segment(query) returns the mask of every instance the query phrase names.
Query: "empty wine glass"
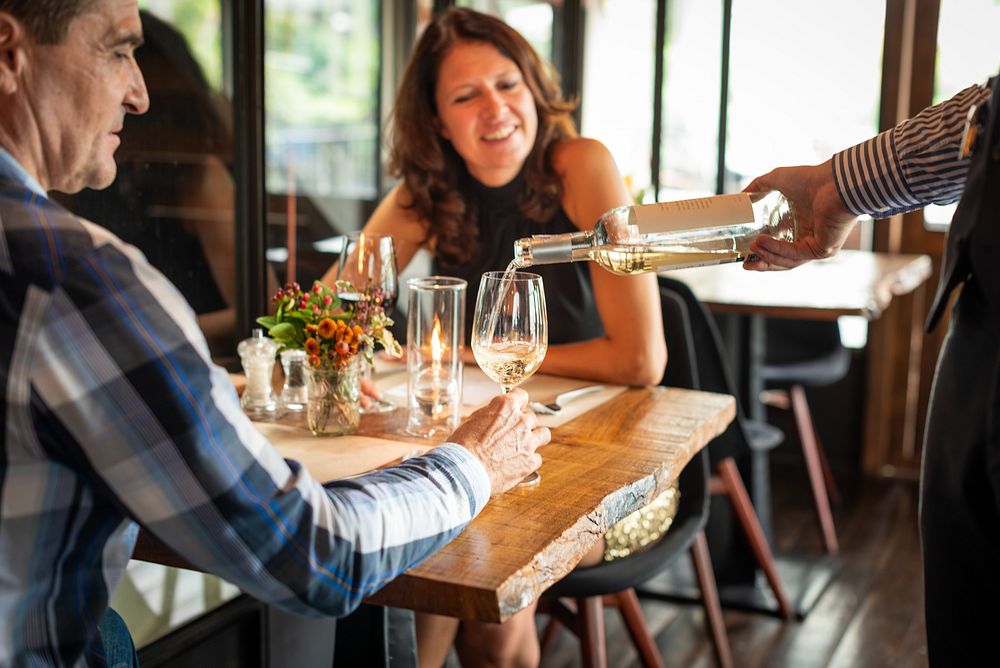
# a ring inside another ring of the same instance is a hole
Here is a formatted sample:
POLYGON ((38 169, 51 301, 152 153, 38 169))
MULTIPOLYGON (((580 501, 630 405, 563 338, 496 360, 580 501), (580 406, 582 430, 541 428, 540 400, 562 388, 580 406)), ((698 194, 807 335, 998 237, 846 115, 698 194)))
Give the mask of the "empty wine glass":
MULTIPOLYGON (((516 271, 485 272, 481 279, 473 318, 472 347, 476 361, 485 374, 499 384, 505 394, 528 378, 538 369, 547 351, 547 318, 542 278, 536 274, 516 271)), ((534 484, 540 480, 538 473, 533 471, 521 484, 534 484)))
MULTIPOLYGON (((398 295, 398 272, 392 236, 357 232, 345 234, 337 265, 336 279, 349 281, 358 291, 350 294, 338 290, 338 296, 342 301, 353 302, 365 301, 373 305, 380 305, 387 314, 391 313, 398 295)), ((373 400, 367 408, 362 408, 362 413, 381 413, 397 409, 396 404, 386 399, 373 400)), ((362 364, 363 376, 370 378, 371 365, 362 364)))

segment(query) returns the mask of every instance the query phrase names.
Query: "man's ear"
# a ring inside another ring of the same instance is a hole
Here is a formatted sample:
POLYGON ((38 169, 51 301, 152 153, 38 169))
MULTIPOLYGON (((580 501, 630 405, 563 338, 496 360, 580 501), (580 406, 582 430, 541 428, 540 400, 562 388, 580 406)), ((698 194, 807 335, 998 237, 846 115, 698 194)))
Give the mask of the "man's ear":
POLYGON ((17 91, 18 83, 25 61, 25 55, 24 51, 26 32, 22 23, 7 12, 0 11, 0 93, 7 94, 12 94, 17 91))

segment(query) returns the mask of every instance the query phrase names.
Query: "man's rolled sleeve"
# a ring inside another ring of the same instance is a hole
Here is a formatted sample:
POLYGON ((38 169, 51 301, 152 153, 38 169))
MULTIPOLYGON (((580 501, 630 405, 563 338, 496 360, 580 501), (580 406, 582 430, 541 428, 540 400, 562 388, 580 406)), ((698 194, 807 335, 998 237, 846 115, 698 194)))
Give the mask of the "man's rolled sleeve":
POLYGON ((65 281, 50 293, 37 292, 33 297, 42 313, 32 382, 43 410, 37 417, 42 448, 86 479, 95 492, 157 536, 167 546, 199 568, 220 575, 256 597, 303 614, 345 615, 366 596, 451 541, 483 507, 491 492, 484 466, 468 450, 451 443, 393 469, 323 487, 297 462, 284 460, 244 416, 225 372, 211 363, 193 314, 177 291, 135 251, 109 239, 66 269, 65 281))

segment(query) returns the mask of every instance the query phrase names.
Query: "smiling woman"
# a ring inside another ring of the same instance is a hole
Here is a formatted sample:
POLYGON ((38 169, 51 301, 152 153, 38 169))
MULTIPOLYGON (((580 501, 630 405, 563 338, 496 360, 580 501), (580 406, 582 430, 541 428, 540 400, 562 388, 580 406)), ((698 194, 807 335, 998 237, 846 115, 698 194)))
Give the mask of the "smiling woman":
POLYGON ((533 97, 517 66, 491 45, 474 42, 463 42, 454 46, 440 64, 435 95, 441 137, 449 141, 464 159, 470 174, 485 185, 495 187, 508 183, 516 176, 533 148, 537 134, 538 120, 533 97))
MULTIPOLYGON (((574 104, 564 98, 555 74, 522 35, 498 18, 467 9, 451 8, 431 21, 414 47, 398 90, 390 124, 389 170, 400 179, 364 226, 367 234, 392 235, 401 269, 422 249, 432 252, 435 273, 456 277, 476 286, 484 272, 502 270, 512 259, 515 238, 590 229, 603 211, 630 202, 623 180, 608 150, 599 141, 578 137, 571 116, 574 104)), ((666 355, 655 277, 619 277, 584 265, 541 266, 546 297, 549 347, 539 371, 619 384, 653 384, 662 377, 666 355)), ((501 625, 479 624, 418 614, 418 644, 421 666, 441 665, 454 637, 463 665, 537 664, 539 652, 532 605, 501 625)), ((474 309, 466 308, 466 338, 473 332, 474 309)), ((595 563, 603 558, 603 543, 583 563, 595 563)))

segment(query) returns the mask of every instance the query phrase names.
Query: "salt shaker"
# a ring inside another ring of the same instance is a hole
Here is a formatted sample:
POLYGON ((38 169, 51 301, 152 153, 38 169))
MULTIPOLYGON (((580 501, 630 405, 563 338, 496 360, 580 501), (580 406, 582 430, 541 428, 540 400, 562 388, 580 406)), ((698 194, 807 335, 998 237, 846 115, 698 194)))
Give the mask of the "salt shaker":
POLYGON ((247 384, 240 402, 245 413, 253 420, 267 420, 276 418, 277 406, 271 384, 272 372, 276 354, 279 344, 275 341, 265 337, 262 329, 254 328, 251 337, 240 342, 237 349, 246 376, 247 384))
POLYGON ((284 384, 281 396, 281 403, 284 410, 290 412, 298 412, 304 410, 307 405, 306 374, 306 365, 307 355, 305 351, 300 349, 287 349, 280 354, 281 363, 284 373, 284 384))

